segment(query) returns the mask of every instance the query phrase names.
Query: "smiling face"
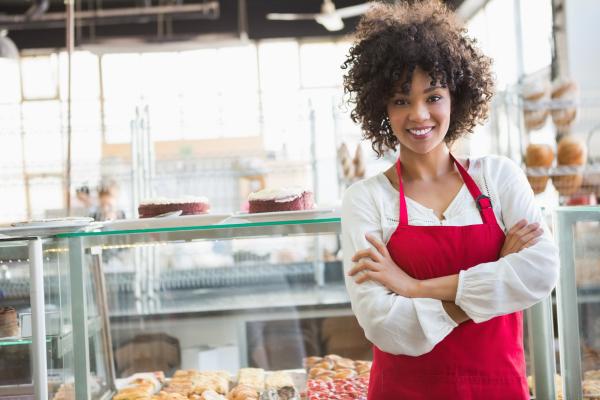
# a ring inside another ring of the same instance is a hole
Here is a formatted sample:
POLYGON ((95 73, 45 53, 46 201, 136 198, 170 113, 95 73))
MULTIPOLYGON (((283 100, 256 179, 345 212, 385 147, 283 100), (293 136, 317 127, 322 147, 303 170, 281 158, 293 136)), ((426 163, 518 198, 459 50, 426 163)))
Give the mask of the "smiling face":
POLYGON ((402 93, 399 86, 388 102, 387 111, 392 131, 400 143, 402 152, 410 152, 424 155, 441 146, 445 146, 444 140, 450 123, 451 109, 451 99, 449 90, 438 83, 431 87, 431 76, 418 67, 413 72, 409 93, 402 93))

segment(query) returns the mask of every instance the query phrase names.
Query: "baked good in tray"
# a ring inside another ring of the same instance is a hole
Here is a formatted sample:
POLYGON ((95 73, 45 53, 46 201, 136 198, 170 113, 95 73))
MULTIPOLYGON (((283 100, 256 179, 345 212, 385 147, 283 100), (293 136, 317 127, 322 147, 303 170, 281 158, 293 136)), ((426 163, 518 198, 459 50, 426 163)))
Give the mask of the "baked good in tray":
POLYGON ((313 379, 327 381, 332 381, 338 379, 345 379, 369 376, 371 367, 372 361, 354 360, 333 354, 322 357, 313 356, 305 358, 303 363, 307 371, 307 375, 309 379, 313 379))
POLYGON ((573 167, 573 174, 552 175, 552 181, 557 190, 561 195, 566 196, 576 193, 580 188, 582 184, 583 178, 582 172, 577 170, 578 167, 582 167, 586 162, 587 158, 587 150, 585 144, 578 138, 569 135, 563 137, 559 142, 557 148, 557 162, 558 166, 573 167))
POLYGON ((240 368, 237 381, 238 385, 242 385, 247 386, 253 388, 256 392, 260 393, 265 390, 265 371, 260 368, 240 368))
POLYGON ((0 337, 11 337, 20 335, 20 331, 17 316, 16 310, 12 307, 0 307, 0 337))
POLYGON ((546 188, 549 176, 545 170, 552 166, 554 159, 554 152, 551 146, 544 144, 529 144, 527 147, 525 157, 525 163, 528 168, 540 168, 540 174, 527 174, 527 178, 535 194, 543 193, 546 188))
POLYGON ((141 202, 138 207, 138 213, 140 218, 146 218, 153 217, 171 212, 181 211, 181 215, 185 215, 204 214, 210 211, 210 203, 206 197, 190 197, 176 198, 159 198, 147 199, 141 202))
POLYGON ((259 394, 256 389, 256 388, 250 385, 244 384, 239 384, 235 387, 228 393, 227 398, 229 400, 259 400, 259 394))
POLYGON ((300 188, 292 187, 290 188, 268 189, 264 189, 260 191, 251 193, 248 198, 249 204, 249 213, 255 213, 286 211, 292 211, 309 210, 314 208, 313 192, 300 188))

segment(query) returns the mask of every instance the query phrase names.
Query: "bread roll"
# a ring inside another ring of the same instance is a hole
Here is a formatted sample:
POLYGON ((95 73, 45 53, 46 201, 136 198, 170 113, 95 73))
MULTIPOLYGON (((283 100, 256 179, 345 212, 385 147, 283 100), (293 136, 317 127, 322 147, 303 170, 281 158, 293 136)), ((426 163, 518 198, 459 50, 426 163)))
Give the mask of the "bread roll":
MULTIPOLYGON (((554 153, 551 146, 543 144, 529 144, 526 150, 525 161, 526 166, 530 168, 551 168, 554 158, 554 153)), ((527 178, 535 194, 543 193, 548 183, 549 176, 547 175, 528 174, 527 178)))
POLYGON ((323 360, 322 357, 315 356, 311 356, 309 357, 308 357, 303 360, 304 367, 308 369, 312 368, 315 364, 322 361, 323 360))
MULTIPOLYGON (((558 144, 557 153, 557 162, 559 167, 563 166, 578 167, 582 166, 586 163, 587 153, 585 145, 582 141, 572 136, 564 136, 558 144)), ((553 183, 559 193, 564 196, 572 195, 578 191, 581 186, 583 180, 583 176, 580 172, 573 174, 557 174, 552 176, 553 183)))

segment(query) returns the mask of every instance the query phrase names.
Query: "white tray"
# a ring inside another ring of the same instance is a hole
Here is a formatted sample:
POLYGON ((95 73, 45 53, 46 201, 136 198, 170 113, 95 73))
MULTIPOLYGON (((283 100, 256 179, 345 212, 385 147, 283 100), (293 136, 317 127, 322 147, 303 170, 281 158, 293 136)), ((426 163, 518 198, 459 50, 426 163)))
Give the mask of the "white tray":
POLYGON ((289 221, 292 220, 302 220, 326 218, 334 218, 339 216, 339 215, 334 208, 322 208, 320 209, 293 211, 268 212, 264 213, 252 213, 240 212, 221 222, 222 224, 244 222, 252 223, 257 222, 289 221))
POLYGON ((0 226, 0 234, 13 237, 14 236, 46 236, 61 233, 77 231, 89 226, 93 222, 93 218, 78 218, 62 218, 16 222, 6 226, 0 226))
POLYGON ((199 226, 214 225, 229 217, 232 214, 209 214, 188 215, 164 217, 117 220, 104 224, 103 231, 129 230, 154 229, 199 226))

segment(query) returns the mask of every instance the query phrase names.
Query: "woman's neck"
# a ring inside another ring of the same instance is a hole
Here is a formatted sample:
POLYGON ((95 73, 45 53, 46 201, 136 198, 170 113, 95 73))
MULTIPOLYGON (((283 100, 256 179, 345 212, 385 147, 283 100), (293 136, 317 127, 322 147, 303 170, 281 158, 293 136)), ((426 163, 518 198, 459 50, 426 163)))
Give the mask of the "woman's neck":
POLYGON ((454 171, 454 166, 450 156, 450 152, 446 144, 442 144, 426 154, 420 154, 405 150, 400 149, 400 159, 402 163, 403 180, 408 181, 433 181, 454 171))

